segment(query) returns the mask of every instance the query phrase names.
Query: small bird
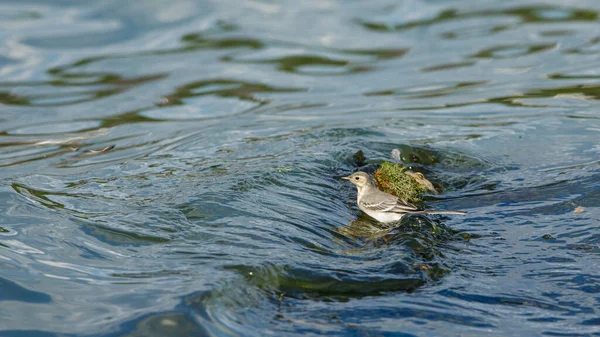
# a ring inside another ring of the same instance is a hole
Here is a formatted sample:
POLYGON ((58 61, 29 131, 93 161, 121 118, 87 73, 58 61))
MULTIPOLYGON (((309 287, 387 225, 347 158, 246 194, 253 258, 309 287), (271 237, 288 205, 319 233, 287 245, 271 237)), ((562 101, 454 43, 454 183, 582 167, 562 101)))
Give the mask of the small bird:
POLYGON ((467 213, 463 211, 444 211, 426 210, 420 209, 414 205, 385 192, 379 190, 376 186, 371 176, 364 172, 356 172, 351 175, 341 178, 352 182, 357 188, 357 203, 359 208, 368 215, 380 222, 386 223, 398 221, 406 214, 410 213, 417 214, 458 214, 463 215, 467 213))

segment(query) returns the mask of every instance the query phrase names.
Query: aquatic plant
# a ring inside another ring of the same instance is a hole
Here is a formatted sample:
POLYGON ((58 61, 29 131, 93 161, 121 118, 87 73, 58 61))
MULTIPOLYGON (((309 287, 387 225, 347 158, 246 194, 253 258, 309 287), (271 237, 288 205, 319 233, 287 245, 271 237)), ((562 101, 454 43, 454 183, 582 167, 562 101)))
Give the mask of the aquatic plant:
POLYGON ((381 190, 394 195, 403 200, 416 204, 422 203, 422 195, 426 192, 432 189, 435 191, 432 184, 420 173, 416 173, 411 171, 405 166, 399 163, 383 162, 374 174, 374 178, 377 185, 381 190))

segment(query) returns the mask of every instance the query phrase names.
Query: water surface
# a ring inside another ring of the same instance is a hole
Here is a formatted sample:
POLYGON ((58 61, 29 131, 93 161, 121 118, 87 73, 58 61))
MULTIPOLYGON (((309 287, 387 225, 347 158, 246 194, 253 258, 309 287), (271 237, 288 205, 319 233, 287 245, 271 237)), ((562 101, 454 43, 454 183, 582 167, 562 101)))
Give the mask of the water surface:
POLYGON ((347 1, 231 1, 153 0, 135 4, 125 1, 21 1, 0 1, 0 269, 0 335, 7 336, 485 336, 599 336, 600 190, 600 71, 600 4, 594 0, 498 1, 467 0, 347 1), (357 169, 372 170, 396 148, 402 149, 404 162, 444 187, 442 194, 427 196, 429 208, 468 210, 468 217, 412 217, 384 235, 371 235, 372 222, 356 208, 354 187, 338 178, 357 169), (352 155, 360 149, 367 155, 366 166, 358 167, 352 155))

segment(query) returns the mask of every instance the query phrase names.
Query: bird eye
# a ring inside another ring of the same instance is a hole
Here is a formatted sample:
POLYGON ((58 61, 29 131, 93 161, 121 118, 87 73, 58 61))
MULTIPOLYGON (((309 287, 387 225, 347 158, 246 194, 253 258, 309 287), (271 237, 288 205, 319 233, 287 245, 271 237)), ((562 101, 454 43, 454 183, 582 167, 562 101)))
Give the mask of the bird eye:
POLYGON ((358 177, 353 178, 356 180, 357 180, 361 179, 358 177))

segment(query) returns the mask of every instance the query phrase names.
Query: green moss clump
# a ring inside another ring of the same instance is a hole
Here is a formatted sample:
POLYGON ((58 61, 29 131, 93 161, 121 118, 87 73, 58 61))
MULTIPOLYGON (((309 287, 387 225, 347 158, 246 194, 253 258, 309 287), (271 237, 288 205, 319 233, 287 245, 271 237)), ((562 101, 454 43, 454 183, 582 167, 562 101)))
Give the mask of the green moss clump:
POLYGON ((428 189, 427 187, 417 182, 411 175, 407 174, 408 169, 401 164, 386 162, 384 162, 374 175, 375 181, 379 188, 386 192, 396 196, 401 199, 417 205, 422 203, 421 197, 428 189))

